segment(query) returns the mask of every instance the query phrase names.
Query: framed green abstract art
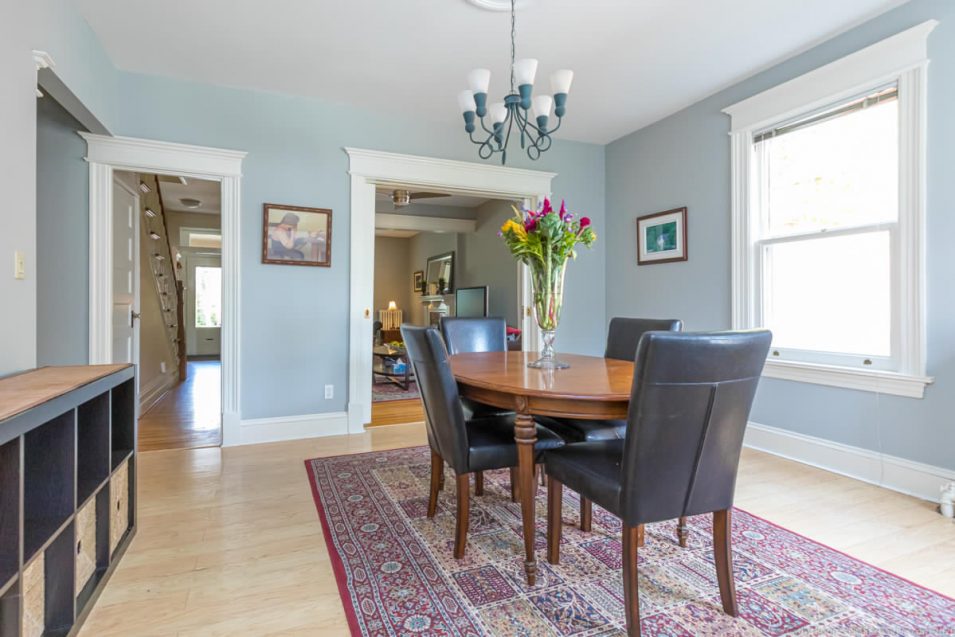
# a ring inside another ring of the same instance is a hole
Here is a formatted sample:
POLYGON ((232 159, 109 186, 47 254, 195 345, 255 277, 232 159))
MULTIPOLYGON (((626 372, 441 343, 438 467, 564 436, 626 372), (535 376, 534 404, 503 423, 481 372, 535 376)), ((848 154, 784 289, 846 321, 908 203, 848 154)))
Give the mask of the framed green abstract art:
POLYGON ((637 264, 642 265, 686 261, 688 257, 687 230, 687 208, 683 207, 662 212, 643 216, 637 218, 637 264))

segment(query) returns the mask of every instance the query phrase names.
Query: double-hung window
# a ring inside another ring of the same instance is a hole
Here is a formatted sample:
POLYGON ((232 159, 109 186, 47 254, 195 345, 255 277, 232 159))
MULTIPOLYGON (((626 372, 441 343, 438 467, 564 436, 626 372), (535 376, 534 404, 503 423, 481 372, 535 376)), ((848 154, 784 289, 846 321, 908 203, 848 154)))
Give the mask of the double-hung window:
POLYGON ((924 370, 923 215, 925 39, 933 24, 927 23, 726 109, 733 119, 733 303, 735 327, 768 327, 775 335, 765 374, 771 377, 919 397, 929 381, 924 370), (912 58, 893 67, 898 56, 912 58), (890 67, 880 74, 878 64, 890 67))

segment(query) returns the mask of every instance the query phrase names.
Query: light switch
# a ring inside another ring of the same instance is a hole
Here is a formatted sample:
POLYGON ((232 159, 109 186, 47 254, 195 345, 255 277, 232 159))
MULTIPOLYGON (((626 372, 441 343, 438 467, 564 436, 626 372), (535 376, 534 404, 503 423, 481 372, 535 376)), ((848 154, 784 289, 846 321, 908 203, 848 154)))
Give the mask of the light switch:
POLYGON ((20 251, 15 251, 14 256, 14 275, 15 279, 25 279, 25 261, 23 253, 20 251))
POLYGON ((334 396, 334 386, 329 384, 324 386, 325 399, 332 399, 334 396))

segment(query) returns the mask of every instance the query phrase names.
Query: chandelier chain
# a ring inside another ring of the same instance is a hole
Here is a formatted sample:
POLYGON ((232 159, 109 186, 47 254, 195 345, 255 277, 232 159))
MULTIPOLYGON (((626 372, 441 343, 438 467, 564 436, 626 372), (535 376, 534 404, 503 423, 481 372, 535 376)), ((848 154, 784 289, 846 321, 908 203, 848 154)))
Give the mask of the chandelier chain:
POLYGON ((516 48, 515 44, 516 36, 516 29, 515 6, 516 0, 511 0, 511 62, 510 83, 511 93, 514 93, 515 89, 514 62, 515 64, 516 48))

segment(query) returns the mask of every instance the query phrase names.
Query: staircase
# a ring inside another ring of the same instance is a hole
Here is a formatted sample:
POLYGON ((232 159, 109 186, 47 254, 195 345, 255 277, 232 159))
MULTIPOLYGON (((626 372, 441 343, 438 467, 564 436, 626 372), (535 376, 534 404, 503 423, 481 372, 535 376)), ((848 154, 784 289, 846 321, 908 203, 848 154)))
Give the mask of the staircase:
POLYGON ((175 356, 180 382, 186 380, 186 347, 184 325, 183 285, 177 268, 178 263, 171 249, 166 218, 161 195, 160 180, 177 178, 149 175, 140 175, 140 180, 151 190, 140 198, 146 234, 148 238, 149 266, 162 311, 166 337, 175 356))

